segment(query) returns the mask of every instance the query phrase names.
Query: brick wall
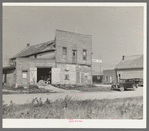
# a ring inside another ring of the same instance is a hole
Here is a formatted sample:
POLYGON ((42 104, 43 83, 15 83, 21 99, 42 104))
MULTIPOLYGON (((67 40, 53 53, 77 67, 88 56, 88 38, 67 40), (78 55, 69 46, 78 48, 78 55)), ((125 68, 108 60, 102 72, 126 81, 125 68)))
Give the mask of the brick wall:
POLYGON ((92 63, 92 36, 90 35, 77 34, 75 33, 64 31, 56 30, 56 61, 62 63, 72 63, 72 50, 77 50, 77 64, 82 64, 91 65, 92 63), (67 58, 66 60, 62 59, 62 47, 67 47, 67 58), (87 50, 87 60, 85 61, 83 61, 83 49, 87 50))
POLYGON ((15 78, 16 75, 15 70, 15 69, 11 70, 7 70, 6 73, 6 83, 10 84, 8 85, 11 86, 15 85, 16 76, 15 78))
MULTIPOLYGON (((92 82, 92 78, 91 67, 88 66, 78 65, 76 70, 80 75, 81 80, 80 83, 83 84, 91 84, 92 82)), ((79 83, 78 82, 78 84, 79 84, 79 83)))
POLYGON ((55 60, 46 59, 42 59, 28 58, 17 58, 16 61, 16 84, 18 85, 23 84, 25 80, 22 78, 22 71, 27 71, 27 78, 26 78, 29 85, 30 79, 30 68, 33 68, 44 67, 42 68, 47 67, 55 67, 55 60))
POLYGON ((75 84, 76 82, 76 65, 68 64, 57 64, 57 68, 60 68, 60 83, 63 84, 75 84), (69 80, 66 80, 65 77, 67 75, 69 75, 69 80))
POLYGON ((113 82, 116 82, 116 73, 114 69, 110 70, 103 70, 103 83, 109 84, 113 82), (108 79, 105 78, 108 77, 108 79), (110 79, 111 79, 111 80, 110 81, 110 79))
POLYGON ((80 85, 85 84, 91 84, 92 82, 91 71, 91 67, 81 65, 71 64, 57 64, 57 68, 60 68, 60 83, 63 84, 82 84, 80 85), (69 80, 67 80, 65 79, 65 75, 69 75, 69 80))

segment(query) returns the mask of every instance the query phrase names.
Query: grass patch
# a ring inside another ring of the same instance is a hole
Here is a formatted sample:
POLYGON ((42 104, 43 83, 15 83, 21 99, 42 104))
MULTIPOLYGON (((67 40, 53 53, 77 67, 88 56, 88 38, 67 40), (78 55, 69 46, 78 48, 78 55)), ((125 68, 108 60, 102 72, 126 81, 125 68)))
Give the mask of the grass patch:
POLYGON ((28 104, 20 105, 15 105, 12 101, 9 106, 3 103, 3 118, 17 118, 26 119, 24 118, 31 119, 81 119, 142 119, 143 117, 143 97, 125 98, 120 98, 109 100, 110 99, 98 100, 86 100, 82 101, 74 100, 71 98, 67 96, 64 100, 57 100, 53 102, 47 99, 44 103, 41 99, 36 99, 38 98, 33 99, 32 103, 28 104))

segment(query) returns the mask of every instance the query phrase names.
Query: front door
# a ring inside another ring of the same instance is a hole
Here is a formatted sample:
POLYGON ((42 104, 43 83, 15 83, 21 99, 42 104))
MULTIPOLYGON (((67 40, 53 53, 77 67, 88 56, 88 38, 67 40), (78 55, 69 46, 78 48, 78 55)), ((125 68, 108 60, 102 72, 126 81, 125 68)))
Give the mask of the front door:
POLYGON ((74 65, 77 61, 77 51, 76 50, 72 50, 72 63, 74 63, 74 65))

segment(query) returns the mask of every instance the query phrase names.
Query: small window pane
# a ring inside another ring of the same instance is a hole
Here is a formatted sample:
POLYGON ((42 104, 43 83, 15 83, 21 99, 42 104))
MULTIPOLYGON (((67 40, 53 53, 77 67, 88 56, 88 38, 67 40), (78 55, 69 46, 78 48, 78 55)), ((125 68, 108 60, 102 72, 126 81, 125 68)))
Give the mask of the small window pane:
POLYGON ((87 51, 85 50, 83 50, 83 60, 87 60, 87 51))
POLYGON ((69 75, 65 75, 65 80, 69 80, 69 75))
POLYGON ((63 55, 63 59, 66 59, 67 57, 67 48, 65 47, 63 47, 63 52, 62 50, 63 55))
POLYGON ((23 71, 22 74, 22 78, 27 78, 27 71, 23 71))

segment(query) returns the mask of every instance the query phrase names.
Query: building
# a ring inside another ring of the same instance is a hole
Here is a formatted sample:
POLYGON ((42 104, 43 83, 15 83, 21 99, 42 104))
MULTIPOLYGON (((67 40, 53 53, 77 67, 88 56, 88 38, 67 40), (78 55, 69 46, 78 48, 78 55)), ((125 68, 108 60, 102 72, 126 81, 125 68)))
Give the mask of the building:
POLYGON ((134 78, 143 78, 143 55, 138 55, 136 56, 123 56, 121 61, 120 62, 115 68, 116 73, 117 81, 119 81, 119 79, 123 79, 134 78))
POLYGON ((98 72, 92 71, 92 81, 94 84, 101 83, 102 83, 103 77, 103 72, 98 72))
POLYGON ((116 71, 114 69, 111 69, 107 70, 103 70, 103 83, 108 84, 112 84, 110 83, 116 82, 116 78, 117 80, 116 75, 116 71))
POLYGON ((143 78, 143 55, 137 55, 135 56, 122 56, 122 60, 120 62, 114 69, 108 70, 104 70, 103 73, 103 83, 107 83, 109 84, 115 82, 119 82, 120 79, 138 78, 143 78))
POLYGON ((30 44, 27 44, 27 47, 10 59, 10 66, 8 67, 4 67, 3 70, 3 82, 7 83, 11 86, 12 85, 17 85, 15 86, 22 85, 31 85, 36 84, 41 80, 48 81, 48 83, 55 84, 91 84, 92 82, 92 74, 91 70, 92 62, 92 36, 83 34, 76 33, 65 31, 60 30, 56 30, 55 35, 55 39, 51 41, 43 43, 36 45, 30 46, 30 44))

